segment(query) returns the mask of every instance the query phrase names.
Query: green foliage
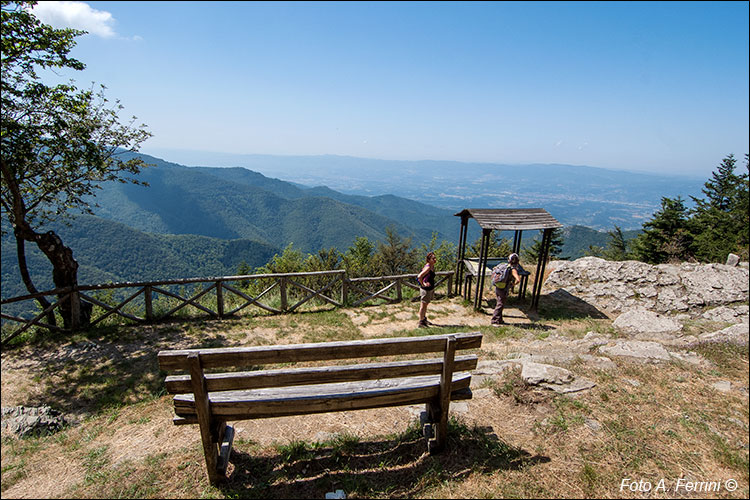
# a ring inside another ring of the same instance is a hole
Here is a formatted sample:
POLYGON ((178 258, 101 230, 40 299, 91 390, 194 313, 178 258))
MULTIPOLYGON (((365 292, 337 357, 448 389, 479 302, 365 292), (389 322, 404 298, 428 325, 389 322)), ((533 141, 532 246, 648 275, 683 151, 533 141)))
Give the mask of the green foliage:
POLYGON ((622 261, 627 260, 631 257, 629 240, 628 242, 622 230, 619 226, 615 225, 613 230, 607 232, 608 238, 607 246, 603 251, 601 256, 607 260, 616 261, 622 261))
MULTIPOLYGON (((564 241, 564 237, 562 229, 556 228, 552 230, 550 238, 549 257, 552 258, 559 256, 561 254, 564 241)), ((522 252, 523 260, 529 263, 537 263, 541 255, 542 249, 542 239, 538 239, 531 245, 523 249, 522 252)))
POLYGON ((304 267, 305 258, 302 252, 293 248, 293 243, 291 243, 283 250, 282 254, 275 254, 270 261, 263 266, 257 268, 255 273, 260 274, 294 273, 302 272, 304 267))
POLYGON ((84 64, 67 56, 75 45, 74 38, 85 32, 69 29, 59 30, 43 24, 28 10, 34 3, 2 1, 2 196, 3 212, 13 225, 38 224, 58 218, 74 208, 88 209, 84 197, 92 195, 100 183, 108 180, 125 179, 123 175, 139 173, 144 161, 137 159, 122 161, 116 153, 117 148, 135 149, 150 136, 143 126, 121 125, 118 114, 122 107, 117 100, 112 107, 104 95, 104 87, 96 94, 91 90, 79 90, 72 83, 50 86, 43 83, 34 68, 69 68, 82 71, 84 64))
POLYGON ((393 226, 386 227, 386 237, 385 241, 378 242, 376 251, 373 257, 375 270, 381 275, 393 275, 406 274, 418 272, 423 260, 418 254, 417 250, 411 247, 411 238, 403 238, 397 234, 393 226))
POLYGON ((437 270, 454 270, 456 266, 457 246, 451 242, 444 240, 437 244, 438 238, 438 232, 433 232, 429 245, 421 244, 421 254, 426 256, 428 252, 433 252, 435 254, 437 261, 435 266, 437 270))
POLYGON ((373 258, 375 249, 375 245, 365 236, 361 236, 356 238, 353 244, 346 251, 342 257, 342 263, 349 277, 362 277, 375 275, 373 258))
POLYGON ((638 259, 653 264, 657 264, 669 262, 677 262, 691 258, 690 247, 693 241, 693 235, 688 217, 688 209, 679 195, 676 199, 662 198, 661 209, 655 213, 652 219, 643 225, 644 231, 636 240, 634 244, 634 252, 638 259))
POLYGON ((703 191, 705 199, 692 198, 696 205, 692 212, 692 221, 695 231, 693 250, 696 258, 701 261, 723 262, 729 253, 739 253, 744 259, 748 259, 748 249, 750 220, 748 210, 748 156, 745 157, 745 173, 738 175, 734 173, 736 161, 731 153, 722 162, 709 180, 705 184, 703 191))
MULTIPOLYGON (((501 231, 491 231, 490 238, 488 253, 487 252, 488 257, 505 258, 512 252, 512 246, 510 242, 507 238, 500 238, 501 231)), ((472 258, 480 258, 481 242, 481 236, 466 248, 466 256, 472 258)))
POLYGON ((662 205, 650 221, 644 223, 644 231, 635 242, 634 253, 638 259, 654 264, 695 259, 704 262, 724 262, 729 253, 738 253, 743 260, 748 258, 750 216, 748 212, 748 154, 745 155, 745 173, 738 175, 734 173, 736 162, 735 157, 731 154, 724 158, 703 189, 704 198, 691 197, 695 204, 692 210, 688 209, 680 196, 676 199, 662 198, 662 205))

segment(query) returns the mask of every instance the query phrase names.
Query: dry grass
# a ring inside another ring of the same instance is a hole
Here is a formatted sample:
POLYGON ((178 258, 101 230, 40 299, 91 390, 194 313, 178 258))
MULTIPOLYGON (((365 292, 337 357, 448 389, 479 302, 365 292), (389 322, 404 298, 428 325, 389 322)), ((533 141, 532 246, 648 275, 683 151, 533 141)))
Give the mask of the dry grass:
POLYGON ((610 332, 610 320, 581 311, 566 315, 552 309, 531 324, 519 308, 507 312, 514 325, 500 329, 488 327, 488 315, 469 311, 458 299, 431 305, 432 319, 445 327, 417 330, 414 303, 271 317, 241 318, 223 321, 178 322, 149 327, 123 327, 91 332, 74 343, 57 338, 2 353, 2 404, 35 406, 45 403, 78 417, 78 423, 55 435, 22 439, 2 437, 2 498, 236 498, 323 498, 326 492, 343 489, 350 498, 550 498, 573 497, 630 498, 748 498, 748 348, 709 343, 694 349, 712 363, 709 368, 680 363, 646 364, 618 361, 616 371, 603 371, 574 360, 564 367, 595 381, 597 387, 574 398, 524 386, 517 372, 509 371, 478 386, 466 412, 452 419, 447 452, 429 457, 416 425, 416 408, 396 408, 239 422, 227 483, 216 488, 208 484, 198 430, 192 426, 172 426, 171 398, 163 394, 163 375, 158 372, 155 355, 161 348, 302 342, 474 330, 486 333, 480 358, 498 358, 536 342, 545 342, 550 334, 576 340, 588 331, 610 332), (674 489, 679 480, 722 482, 719 491, 688 492, 674 489), (620 486, 627 480, 652 484, 651 492, 634 491, 620 486), (734 389, 726 393, 715 390, 713 382, 730 379, 734 389), (730 493, 724 485, 735 479, 739 487, 730 493), (665 491, 654 491, 662 478, 665 491))

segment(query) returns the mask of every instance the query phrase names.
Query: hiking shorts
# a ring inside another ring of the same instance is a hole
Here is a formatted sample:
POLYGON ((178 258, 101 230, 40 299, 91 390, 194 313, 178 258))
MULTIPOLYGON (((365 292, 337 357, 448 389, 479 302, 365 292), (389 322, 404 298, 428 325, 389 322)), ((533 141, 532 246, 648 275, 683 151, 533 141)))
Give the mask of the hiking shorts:
POLYGON ((423 303, 430 303, 434 298, 434 289, 428 290, 421 288, 420 289, 420 301, 423 303))

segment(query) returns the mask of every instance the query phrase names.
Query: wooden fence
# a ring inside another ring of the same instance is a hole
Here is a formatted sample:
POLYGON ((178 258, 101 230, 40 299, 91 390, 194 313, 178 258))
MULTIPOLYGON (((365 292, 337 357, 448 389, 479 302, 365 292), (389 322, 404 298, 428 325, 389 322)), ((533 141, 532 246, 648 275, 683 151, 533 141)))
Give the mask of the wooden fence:
MULTIPOLYGON (((73 301, 73 312, 87 302, 98 315, 89 319, 88 325, 93 326, 114 314, 137 323, 148 323, 174 316, 189 305, 212 317, 220 319, 234 315, 252 305, 273 314, 291 313, 297 310, 304 304, 312 300, 340 307, 361 305, 379 299, 392 303, 403 301, 405 288, 419 289, 415 274, 376 277, 348 278, 345 270, 325 271, 181 279, 145 282, 132 282, 79 286, 74 289, 58 289, 2 300, 0 305, 5 306, 16 303, 32 301, 43 296, 50 296, 57 300, 33 318, 25 318, 0 312, 3 323, 12 322, 22 324, 2 339, 2 345, 33 326, 56 330, 64 328, 44 322, 45 318, 66 301, 73 301), (99 291, 112 291, 108 301, 93 295, 99 291), (158 295, 174 300, 157 302, 158 295), (170 304, 158 311, 154 304, 170 304), (118 299, 112 300, 116 291, 121 295, 118 299), (192 292, 186 289, 192 285, 192 292)), ((446 295, 450 295, 454 271, 437 272, 436 288, 446 282, 447 288, 446 295)), ((69 329, 76 329, 76 324, 69 329)))

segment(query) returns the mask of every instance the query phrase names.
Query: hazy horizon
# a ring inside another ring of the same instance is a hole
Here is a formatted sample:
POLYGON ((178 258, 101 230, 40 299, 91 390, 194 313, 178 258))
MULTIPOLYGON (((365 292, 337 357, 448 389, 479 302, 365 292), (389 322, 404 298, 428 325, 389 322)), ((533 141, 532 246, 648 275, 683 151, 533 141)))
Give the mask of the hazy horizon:
MULTIPOLYGON (((562 166, 601 169, 614 172, 621 172, 662 177, 678 177, 693 180, 707 180, 708 178, 698 174, 670 173, 662 173, 644 170, 620 168, 611 168, 592 165, 559 163, 555 162, 546 163, 542 162, 510 163, 449 160, 427 158, 423 159, 390 159, 338 154, 279 154, 257 153, 234 153, 215 151, 168 148, 151 148, 145 147, 139 152, 171 162, 186 166, 203 166, 225 168, 241 167, 248 168, 241 165, 227 163, 233 160, 238 161, 243 157, 272 157, 295 158, 322 158, 326 157, 359 159, 366 161, 400 162, 409 163, 453 163, 471 165, 506 166, 518 167, 538 165, 553 166, 562 166)), ((741 162, 743 158, 734 157, 741 162)))
POLYGON ((229 153, 304 156, 325 154, 406 161, 429 159, 472 163, 593 165, 599 168, 707 178, 729 153, 741 160, 747 151, 750 133, 749 2, 107 2, 41 2, 33 10, 47 24, 86 30, 70 54, 87 65, 84 71, 43 72, 48 83, 65 83, 72 77, 83 89, 93 82, 105 84, 109 100, 121 100, 124 118, 134 115, 154 133, 142 150, 163 148, 225 151, 229 153))

